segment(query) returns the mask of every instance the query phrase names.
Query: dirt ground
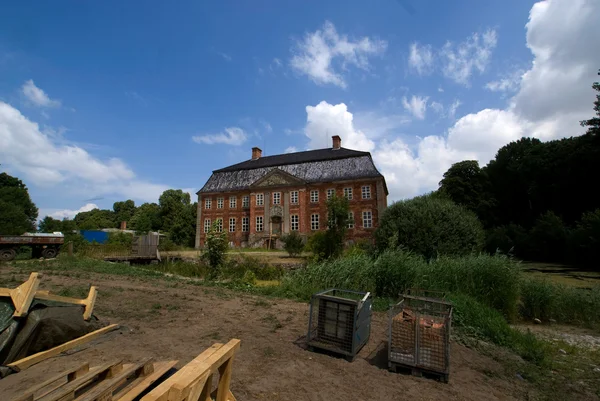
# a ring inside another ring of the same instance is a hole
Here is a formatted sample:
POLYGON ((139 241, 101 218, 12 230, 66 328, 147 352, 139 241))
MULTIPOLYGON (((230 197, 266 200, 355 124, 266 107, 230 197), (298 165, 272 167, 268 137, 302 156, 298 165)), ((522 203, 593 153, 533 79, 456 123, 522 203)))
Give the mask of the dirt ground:
MULTIPOLYGON (((241 338, 241 348, 235 358, 232 385, 232 390, 238 400, 446 400, 501 400, 530 399, 536 393, 528 382, 518 378, 514 372, 508 373, 500 363, 458 344, 452 344, 450 383, 444 384, 431 379, 388 372, 385 364, 386 313, 374 313, 370 340, 354 362, 328 355, 306 351, 303 344, 308 318, 308 305, 291 301, 251 296, 218 288, 204 287, 172 280, 140 278, 83 273, 68 276, 44 274, 40 288, 58 292, 67 288, 76 293, 85 291, 90 282, 100 288, 94 315, 106 323, 119 323, 121 328, 93 342, 0 380, 0 400, 10 399, 30 386, 45 380, 52 375, 86 361, 95 365, 118 359, 133 363, 149 356, 159 360, 179 359, 178 367, 182 366, 215 342, 226 342, 232 338, 241 338)), ((27 276, 12 273, 8 267, 0 267, 0 277, 4 280, 25 280, 27 276)))

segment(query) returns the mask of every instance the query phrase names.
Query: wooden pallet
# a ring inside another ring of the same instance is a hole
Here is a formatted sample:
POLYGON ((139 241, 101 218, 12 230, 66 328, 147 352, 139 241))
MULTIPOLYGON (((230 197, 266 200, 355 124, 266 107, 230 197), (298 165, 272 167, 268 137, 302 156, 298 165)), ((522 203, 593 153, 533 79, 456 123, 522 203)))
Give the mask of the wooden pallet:
POLYGON ((414 366, 398 363, 392 361, 388 361, 388 371, 396 373, 409 373, 417 377, 428 377, 436 379, 444 383, 448 383, 449 379, 449 373, 438 372, 414 366))
POLYGON ((236 401, 230 389, 233 358, 240 345, 240 340, 234 339, 225 344, 215 344, 168 378, 164 379, 178 361, 153 362, 150 358, 137 363, 125 364, 121 361, 115 361, 91 368, 88 362, 63 372, 29 389, 13 401, 135 401, 153 385, 160 383, 140 399, 144 401, 236 401), (212 391, 213 379, 218 375, 216 391, 212 391))

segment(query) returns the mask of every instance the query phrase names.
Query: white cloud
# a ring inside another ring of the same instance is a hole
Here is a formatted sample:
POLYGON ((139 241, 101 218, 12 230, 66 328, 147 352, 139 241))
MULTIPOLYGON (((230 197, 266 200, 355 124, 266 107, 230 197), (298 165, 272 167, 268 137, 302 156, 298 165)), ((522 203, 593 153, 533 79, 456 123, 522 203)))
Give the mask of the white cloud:
POLYGON ((85 194, 93 193, 100 194, 117 194, 130 198, 147 201, 155 201, 166 186, 147 182, 137 179, 133 171, 122 160, 114 158, 103 160, 94 157, 82 148, 75 145, 61 144, 61 137, 53 134, 53 130, 40 130, 38 124, 27 119, 21 112, 10 105, 0 101, 0 158, 4 164, 23 176, 29 182, 39 187, 85 194))
POLYGON ((429 98, 425 97, 415 96, 413 95, 409 102, 406 97, 403 97, 402 102, 403 107, 416 118, 422 120, 425 118, 427 103, 429 98))
POLYGON ((427 75, 433 72, 434 54, 431 45, 420 46, 416 41, 410 45, 409 60, 409 67, 413 69, 420 75, 427 75))
POLYGON ((220 143, 229 145, 233 145, 237 146, 243 144, 247 139, 247 135, 244 130, 238 127, 227 127, 224 131, 216 134, 211 134, 199 136, 193 136, 192 139, 194 142, 202 144, 218 144, 220 143))
POLYGON ((375 143, 362 131, 355 128, 353 121, 353 114, 347 111, 347 106, 343 103, 332 105, 322 100, 317 106, 306 106, 307 118, 307 123, 304 131, 309 140, 308 146, 310 149, 325 148, 330 148, 332 144, 331 136, 338 135, 342 138, 342 146, 346 148, 365 151, 370 151, 374 149, 375 143))
POLYGON ((228 54, 223 52, 217 52, 217 54, 223 58, 225 60, 229 62, 232 61, 232 57, 228 54))
POLYGON ((492 52, 497 43, 497 36, 495 30, 489 29, 482 34, 474 33, 464 41, 457 45, 451 42, 447 42, 440 51, 440 56, 443 60, 443 72, 445 76, 460 84, 468 86, 470 78, 475 71, 482 73, 485 71, 491 58, 492 52))
POLYGON ((47 215, 55 219, 61 220, 66 218, 69 219, 73 219, 78 213, 90 211, 94 209, 98 209, 98 205, 91 203, 87 203, 87 204, 76 210, 65 209, 53 211, 47 210, 43 217, 41 212, 40 215, 41 219, 47 215))
POLYGON ((431 108, 437 113, 441 115, 445 114, 444 113, 444 107, 442 103, 434 101, 433 100, 430 104, 430 108, 431 108))
POLYGON ((284 153, 294 153, 298 151, 298 149, 294 146, 291 146, 287 147, 284 151, 284 153))
POLYGON ((260 124, 262 125, 264 129, 267 133, 271 133, 273 131, 272 127, 269 122, 268 122, 264 120, 260 120, 260 124))
POLYGON ((291 67, 300 74, 306 75, 317 84, 332 84, 344 88, 348 87, 343 72, 348 72, 348 66, 353 65, 358 68, 367 71, 369 70, 369 56, 381 54, 387 49, 387 42, 376 38, 365 37, 355 40, 350 39, 345 35, 339 35, 331 22, 326 21, 321 29, 306 34, 303 39, 296 42, 292 50, 293 55, 290 61, 291 67))
POLYGON ((454 118, 457 110, 459 106, 463 103, 459 100, 457 99, 456 98, 450 106, 449 105, 447 116, 450 118, 454 118))
POLYGON ((485 87, 487 89, 494 92, 513 92, 519 89, 521 78, 524 72, 523 70, 515 70, 515 71, 495 81, 491 81, 486 84, 485 87))
POLYGON ((29 102, 36 106, 42 107, 55 108, 60 107, 61 103, 59 100, 54 100, 49 97, 43 90, 35 85, 34 81, 30 79, 24 83, 21 89, 22 94, 24 95, 29 102))

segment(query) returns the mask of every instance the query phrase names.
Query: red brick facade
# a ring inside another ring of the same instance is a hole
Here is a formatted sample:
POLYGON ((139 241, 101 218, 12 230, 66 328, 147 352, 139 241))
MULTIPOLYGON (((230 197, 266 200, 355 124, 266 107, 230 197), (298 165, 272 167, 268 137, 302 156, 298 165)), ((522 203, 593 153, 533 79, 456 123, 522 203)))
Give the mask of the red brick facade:
POLYGON ((373 231, 378 225, 379 217, 387 205, 387 196, 383 177, 326 183, 304 184, 286 182, 283 176, 281 182, 234 192, 199 193, 196 247, 204 247, 207 228, 221 218, 223 231, 228 232, 230 244, 237 247, 254 246, 260 247, 268 245, 268 239, 272 238, 274 244, 280 245, 279 238, 294 229, 306 237, 319 230, 327 230, 327 202, 328 190, 334 190, 336 196, 348 196, 351 188, 350 211, 353 215, 354 225, 348 229, 347 240, 371 239, 373 231), (257 230, 257 217, 262 217, 262 230, 257 230), (243 200, 247 196, 250 202, 247 207, 243 205, 243 200), (244 218, 248 218, 248 227, 243 226, 244 218), (261 193, 264 201, 260 204, 261 193), (209 199, 210 208, 206 207, 209 199), (230 229, 230 218, 233 225, 230 229))

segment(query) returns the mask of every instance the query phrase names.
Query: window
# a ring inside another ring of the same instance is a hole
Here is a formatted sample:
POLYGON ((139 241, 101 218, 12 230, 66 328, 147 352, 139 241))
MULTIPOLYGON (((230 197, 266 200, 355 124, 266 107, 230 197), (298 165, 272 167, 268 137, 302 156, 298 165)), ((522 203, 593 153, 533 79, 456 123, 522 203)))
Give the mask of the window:
POLYGON ((290 194, 290 202, 293 204, 298 204, 298 191, 291 191, 290 194))
POLYGON ((256 194, 256 206, 263 206, 264 204, 264 194, 260 193, 261 194, 256 194))
POLYGON ((206 200, 205 198, 205 209, 211 209, 212 204, 212 200, 211 198, 207 198, 206 200))
POLYGON ((230 209, 234 209, 237 208, 237 197, 235 196, 230 196, 229 201, 229 207, 230 209))
POLYGON ((335 189, 327 189, 327 200, 330 200, 335 194, 335 189))
POLYGON ((273 195, 273 203, 274 205, 278 205, 281 204, 281 192, 274 192, 273 195))
POLYGON ((310 199, 311 203, 318 203, 319 201, 319 191, 317 190, 311 190, 310 193, 310 199))
POLYGON ((242 231, 244 232, 248 232, 249 230, 249 217, 242 217, 242 231))
POLYGON ((250 196, 246 195, 242 197, 242 207, 245 208, 249 207, 250 203, 249 197, 250 196))
POLYGON ((353 212, 349 212, 348 214, 348 218, 347 227, 349 229, 353 229, 355 225, 353 212))
POLYGON ((210 231, 211 225, 211 220, 209 219, 205 219, 204 222, 204 233, 206 233, 210 231))
POLYGON ((236 219, 234 218, 230 218, 229 221, 229 232, 235 232, 236 224, 236 219))
POLYGON ((217 220, 216 218, 216 231, 218 232, 222 232, 223 230, 223 220, 222 218, 218 218, 217 220))
POLYGON ((257 216, 256 219, 256 232, 262 232, 263 230, 263 216, 257 216))
POLYGON ((362 215, 363 219, 363 227, 366 228, 371 228, 372 226, 372 212, 370 211, 363 211, 362 215))
POLYGON ((291 230, 294 231, 299 231, 299 216, 297 215, 291 215, 291 230))
POLYGON ((319 214, 312 214, 311 217, 311 230, 318 230, 319 228, 319 214))
POLYGON ((346 187, 348 188, 344 188, 344 197, 346 197, 346 199, 351 200, 353 199, 353 194, 352 187, 346 187))
POLYGON ((367 185, 368 186, 362 186, 362 199, 371 199, 371 186, 367 185))
POLYGON ((217 197, 217 209, 222 209, 224 206, 224 199, 223 197, 219 197, 218 199, 217 197))

